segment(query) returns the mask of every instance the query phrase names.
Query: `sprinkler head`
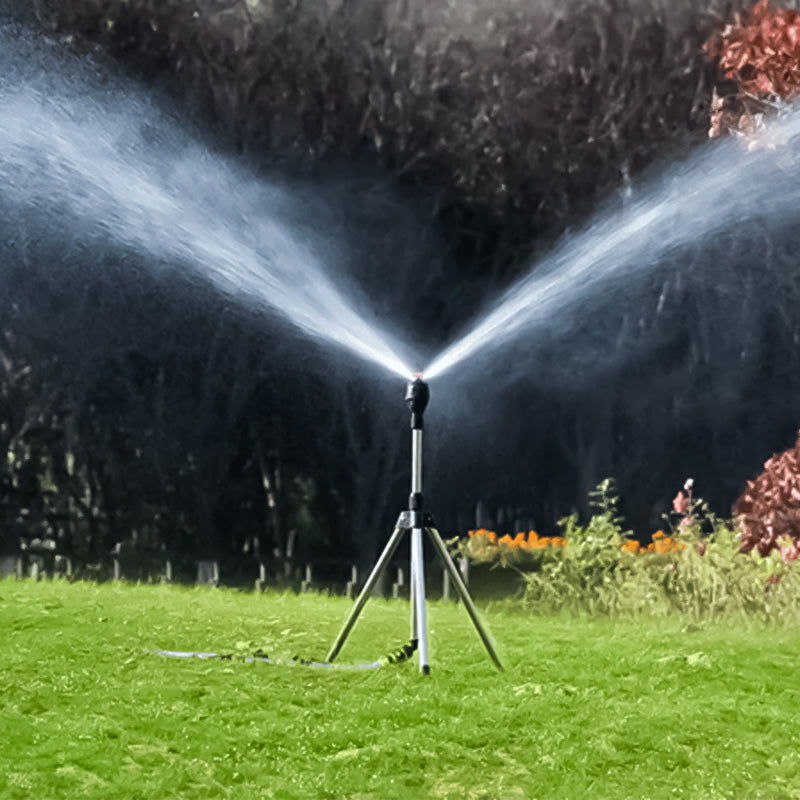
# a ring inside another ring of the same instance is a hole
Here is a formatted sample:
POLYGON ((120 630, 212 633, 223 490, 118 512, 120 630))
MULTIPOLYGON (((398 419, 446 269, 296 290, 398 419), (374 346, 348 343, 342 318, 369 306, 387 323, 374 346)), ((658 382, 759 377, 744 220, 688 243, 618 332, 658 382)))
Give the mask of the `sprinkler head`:
POLYGON ((406 388, 405 401, 412 415, 411 425, 412 429, 423 429, 422 418, 430 397, 430 392, 428 386, 422 379, 421 373, 415 373, 416 377, 413 381, 409 381, 406 388))

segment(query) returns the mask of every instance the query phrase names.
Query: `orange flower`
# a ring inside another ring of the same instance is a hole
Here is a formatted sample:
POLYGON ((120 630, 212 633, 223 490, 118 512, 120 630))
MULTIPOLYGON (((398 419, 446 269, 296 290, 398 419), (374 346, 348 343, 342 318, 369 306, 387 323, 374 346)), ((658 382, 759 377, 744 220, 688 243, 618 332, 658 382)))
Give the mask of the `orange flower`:
POLYGON ((623 544, 621 549, 625 552, 638 553, 641 548, 639 541, 634 539, 629 539, 623 544))
POLYGON ((491 531, 482 528, 480 529, 467 531, 470 538, 483 539, 494 545, 497 539, 495 531, 491 531))
POLYGON ((660 554, 667 553, 675 553, 685 549, 686 545, 673 539, 672 537, 666 537, 661 540, 653 543, 653 551, 660 554))

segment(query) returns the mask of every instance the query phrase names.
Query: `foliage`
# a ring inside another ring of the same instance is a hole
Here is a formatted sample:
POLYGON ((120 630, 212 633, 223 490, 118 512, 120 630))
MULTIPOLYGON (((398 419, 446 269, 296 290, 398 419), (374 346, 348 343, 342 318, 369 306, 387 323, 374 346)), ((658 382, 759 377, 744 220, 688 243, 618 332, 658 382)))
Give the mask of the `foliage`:
MULTIPOLYGON (((258 409, 269 396, 261 384, 269 351, 256 358, 246 323, 220 314, 198 319, 198 303, 189 298, 162 312, 170 297, 148 298, 154 309, 147 325, 113 305, 114 343, 99 347, 86 330, 99 323, 94 315, 86 315, 86 329, 71 319, 65 329, 78 359, 51 344, 44 348, 38 336, 54 315, 13 314, 25 292, 15 281, 0 303, 5 324, 0 343, 0 555, 13 554, 36 539, 71 559, 77 572, 109 570, 113 548, 121 547, 126 559, 162 571, 164 558, 239 558, 257 575, 257 560, 282 573, 288 564, 274 562, 302 558, 312 546, 326 555, 331 537, 330 513, 321 504, 317 485, 298 462, 292 437, 258 409)), ((135 290, 130 299, 120 298, 121 304, 136 303, 135 290)), ((38 296, 47 297, 47 285, 38 287, 38 296)), ((72 303, 64 303, 71 315, 79 312, 72 303)), ((59 288, 60 297, 67 297, 68 288, 59 288)), ((261 341, 263 332, 249 331, 261 341)))
POLYGON ((566 546, 550 552, 551 557, 543 560, 540 569, 526 575, 525 603, 537 608, 584 608, 591 614, 608 614, 614 610, 609 598, 609 588, 618 582, 621 572, 628 565, 619 557, 623 539, 620 529, 604 515, 593 516, 588 525, 584 527, 578 524, 577 515, 572 515, 561 522, 566 546))
POLYGON ((775 104, 792 103, 800 93, 800 18, 796 9, 770 9, 770 0, 760 0, 752 8, 735 16, 735 21, 711 36, 704 46, 708 55, 716 60, 721 77, 727 84, 722 86, 722 93, 715 92, 712 108, 710 136, 721 136, 733 132, 751 136, 763 127, 763 115, 774 111, 775 104))
POLYGON ((782 559, 787 562, 797 560, 800 543, 800 433, 795 446, 773 456, 765 462, 763 472, 754 480, 748 481, 746 487, 733 509, 742 530, 741 540, 742 550, 749 551, 755 547, 762 556, 766 556, 779 548, 782 559))
MULTIPOLYGON (((293 668, 254 663, 157 658, 151 650, 163 647, 245 653, 260 646, 276 657, 323 656, 351 605, 343 598, 64 582, 2 581, 3 635, 0 639, 3 679, 0 706, 4 735, 0 758, 0 796, 13 800, 32 798, 287 798, 359 797, 364 798, 601 798, 794 797, 799 787, 793 748, 773 745, 800 737, 800 697, 792 680, 800 649, 795 627, 723 624, 689 632, 678 622, 646 620, 607 622, 483 611, 501 648, 506 672, 495 671, 460 604, 429 603, 433 675, 422 679, 414 661, 374 671, 293 668)), ((343 664, 369 661, 407 635, 408 604, 370 601, 340 658, 343 664)))
POLYGON ((561 521, 562 537, 542 538, 535 534, 498 537, 493 531, 472 531, 468 540, 459 546, 462 553, 475 561, 514 568, 522 573, 525 583, 521 606, 539 613, 558 613, 562 611, 615 616, 676 614, 694 624, 718 618, 797 618, 799 611, 795 599, 800 589, 800 572, 787 556, 785 547, 765 558, 742 547, 741 534, 731 523, 718 519, 702 499, 693 499, 691 479, 674 500, 670 536, 659 530, 645 546, 623 529, 611 483, 605 480, 593 494, 596 512, 584 526, 575 514, 561 521), (530 541, 547 544, 531 548, 530 541))

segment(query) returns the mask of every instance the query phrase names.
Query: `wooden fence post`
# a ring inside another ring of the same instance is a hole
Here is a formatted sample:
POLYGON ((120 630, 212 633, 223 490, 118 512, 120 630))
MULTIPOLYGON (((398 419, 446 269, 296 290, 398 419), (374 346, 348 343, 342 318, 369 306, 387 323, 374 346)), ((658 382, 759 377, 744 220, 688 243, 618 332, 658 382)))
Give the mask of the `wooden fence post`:
POLYGON ((267 582, 267 574, 266 565, 263 561, 259 561, 259 577, 256 579, 254 589, 257 592, 263 592, 267 582))
POLYGON ((397 572, 397 577, 396 581, 392 586, 392 598, 396 600, 400 598, 400 591, 404 584, 404 573, 402 567, 398 567, 397 572))
POLYGON ((309 564, 305 564, 305 578, 301 584, 301 592, 304 593, 310 592, 312 588, 312 566, 309 564))
POLYGON ((197 584, 201 586, 207 586, 218 587, 220 578, 219 571, 219 563, 215 560, 206 560, 202 561, 198 561, 197 584))
POLYGON ((355 591, 358 580, 358 572, 357 568, 354 564, 351 568, 351 576, 349 580, 346 585, 346 594, 347 598, 352 600, 355 595, 355 591))

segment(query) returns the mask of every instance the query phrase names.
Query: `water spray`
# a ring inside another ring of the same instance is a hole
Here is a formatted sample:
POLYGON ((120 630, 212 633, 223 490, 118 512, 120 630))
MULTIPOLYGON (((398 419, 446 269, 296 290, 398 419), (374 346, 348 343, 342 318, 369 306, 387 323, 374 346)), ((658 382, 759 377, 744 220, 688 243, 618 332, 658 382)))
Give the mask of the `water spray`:
POLYGON ((411 646, 418 651, 420 673, 430 675, 427 627, 423 546, 423 533, 427 534, 442 564, 449 575, 490 657, 498 669, 504 669, 471 597, 434 523, 431 515, 423 510, 422 471, 423 416, 430 398, 430 390, 421 373, 414 373, 406 387, 405 402, 411 414, 411 491, 407 510, 400 514, 394 530, 355 602, 354 606, 327 655, 327 662, 332 663, 339 653, 378 581, 388 565, 404 534, 411 533, 410 556, 410 578, 411 646))
MULTIPOLYGON (((349 298, 323 253, 322 240, 308 235, 308 230, 291 221, 302 208, 301 196, 288 184, 276 179, 268 182, 248 174, 238 160, 208 151, 201 141, 193 141, 178 121, 158 111, 135 85, 119 84, 117 93, 99 92, 79 61, 65 58, 63 64, 54 60, 48 73, 57 76, 53 86, 39 78, 0 71, 0 195, 5 206, 23 214, 64 221, 81 235, 81 241, 117 242, 161 263, 189 266, 222 293, 254 308, 272 311, 313 338, 336 345, 405 379, 412 373, 402 352, 382 329, 378 316, 349 298)), ((13 40, 0 28, 0 55, 16 45, 34 61, 40 53, 13 40)))
POLYGON ((464 361, 551 321, 555 314, 574 314, 579 303, 595 297, 616 281, 655 269, 665 256, 745 220, 763 215, 773 222, 794 220, 800 199, 800 108, 790 105, 782 116, 768 122, 759 140, 762 146, 752 152, 734 142, 714 142, 697 149, 687 160, 635 187, 622 209, 600 209, 583 230, 574 231, 510 287, 475 323, 442 351, 424 368, 427 379, 437 378, 464 361))

